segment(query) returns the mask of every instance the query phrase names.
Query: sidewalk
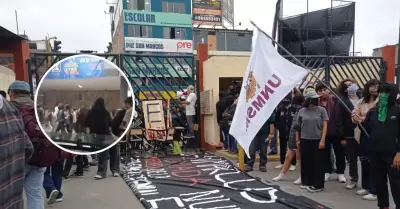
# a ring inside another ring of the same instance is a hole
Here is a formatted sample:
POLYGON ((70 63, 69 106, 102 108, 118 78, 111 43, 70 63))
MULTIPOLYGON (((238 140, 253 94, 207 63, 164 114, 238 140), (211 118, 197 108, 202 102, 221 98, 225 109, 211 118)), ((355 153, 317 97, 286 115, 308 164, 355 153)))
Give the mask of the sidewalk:
POLYGON ((93 178, 98 167, 92 166, 90 171, 85 172, 85 178, 73 178, 69 181, 65 182, 63 186, 64 200, 62 203, 56 203, 50 206, 46 206, 46 208, 57 209, 111 209, 145 209, 128 186, 124 182, 121 177, 110 177, 100 180, 94 180, 93 178))
MULTIPOLYGON (((333 209, 348 209, 352 208, 373 209, 377 209, 377 201, 366 201, 361 199, 361 197, 355 194, 357 189, 353 190, 349 190, 345 189, 345 184, 338 182, 335 174, 331 176, 334 178, 332 179, 325 184, 325 190, 322 192, 313 194, 306 191, 297 186, 292 183, 298 178, 300 174, 298 170, 292 172, 288 171, 286 178, 288 180, 277 182, 272 182, 272 179, 279 174, 280 170, 274 169, 274 167, 280 163, 278 162, 267 162, 267 172, 265 173, 258 171, 258 162, 254 167, 254 171, 249 173, 252 176, 261 178, 272 183, 272 184, 280 186, 281 189, 286 192, 297 195, 302 195, 314 200, 327 206, 333 209)), ((390 193, 391 209, 394 205, 393 200, 390 193)), ((346 168, 346 176, 348 180, 350 178, 347 174, 349 168, 346 168)), ((235 163, 237 161, 231 161, 235 163)))

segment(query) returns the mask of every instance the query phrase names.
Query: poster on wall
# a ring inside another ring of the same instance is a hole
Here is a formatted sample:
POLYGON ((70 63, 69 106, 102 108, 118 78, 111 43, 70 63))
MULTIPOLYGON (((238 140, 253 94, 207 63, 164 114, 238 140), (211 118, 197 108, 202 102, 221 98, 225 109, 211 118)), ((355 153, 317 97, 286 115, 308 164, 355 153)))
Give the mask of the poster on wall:
POLYGON ((51 79, 68 80, 85 79, 101 77, 104 77, 104 70, 105 66, 103 60, 89 56, 86 57, 82 56, 77 57, 72 57, 63 61, 59 63, 54 67, 51 70, 44 79, 51 79))
POLYGON ((193 24, 210 25, 222 25, 222 9, 221 0, 193 0, 193 24))
POLYGON ((148 209, 224 209, 295 209, 329 209, 329 208, 317 202, 302 196, 293 195, 280 190, 278 186, 272 185, 254 178, 240 171, 234 166, 232 162, 224 158, 217 156, 212 153, 198 154, 190 154, 188 153, 184 156, 170 156, 167 158, 147 158, 133 159, 124 166, 121 171, 124 180, 144 206, 148 209))

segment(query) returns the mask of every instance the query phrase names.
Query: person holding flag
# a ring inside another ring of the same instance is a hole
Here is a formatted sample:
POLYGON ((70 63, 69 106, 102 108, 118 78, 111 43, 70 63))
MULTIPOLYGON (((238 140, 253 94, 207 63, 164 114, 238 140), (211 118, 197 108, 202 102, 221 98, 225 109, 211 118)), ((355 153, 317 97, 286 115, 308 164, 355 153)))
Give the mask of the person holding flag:
MULTIPOLYGON (((265 122, 272 123, 273 114, 274 110, 283 98, 308 74, 308 70, 292 63, 280 55, 274 47, 271 39, 266 33, 261 30, 255 25, 257 29, 255 33, 257 33, 254 46, 246 72, 244 76, 236 110, 229 133, 235 138, 249 157, 252 158, 255 149, 249 150, 250 146, 255 138, 264 138, 264 143, 267 138, 273 137, 265 122), (260 129, 267 132, 262 136, 258 136, 260 129)), ((251 163, 248 163, 247 170, 250 170, 251 163)), ((262 155, 264 154, 261 148, 262 155)))

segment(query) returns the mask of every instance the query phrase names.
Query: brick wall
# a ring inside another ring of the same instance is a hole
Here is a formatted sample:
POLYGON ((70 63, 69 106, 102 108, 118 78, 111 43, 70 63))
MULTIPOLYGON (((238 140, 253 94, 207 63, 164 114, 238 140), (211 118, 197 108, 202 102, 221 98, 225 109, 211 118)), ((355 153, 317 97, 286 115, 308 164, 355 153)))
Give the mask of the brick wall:
POLYGON ((83 106, 88 107, 92 105, 95 100, 99 97, 105 98, 106 108, 110 110, 121 108, 120 97, 120 91, 89 91, 75 92, 55 91, 43 92, 41 91, 38 97, 38 101, 46 107, 53 107, 58 101, 65 104, 69 104, 74 107, 78 107, 83 106))

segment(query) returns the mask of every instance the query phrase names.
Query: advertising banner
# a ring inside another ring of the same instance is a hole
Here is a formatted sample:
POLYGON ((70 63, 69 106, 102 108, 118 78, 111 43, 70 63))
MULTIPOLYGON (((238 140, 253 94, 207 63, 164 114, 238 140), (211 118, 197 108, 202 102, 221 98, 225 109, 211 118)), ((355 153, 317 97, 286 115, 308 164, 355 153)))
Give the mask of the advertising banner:
POLYGON ((168 64, 150 64, 137 63, 137 65, 134 63, 130 63, 130 67, 126 62, 124 67, 126 71, 132 78, 143 77, 147 78, 148 77, 183 77, 183 78, 192 76, 192 69, 187 65, 182 65, 182 67, 179 65, 172 66, 168 64), (183 67, 184 69, 181 68, 183 67))
POLYGON ((227 21, 227 22, 233 26, 234 26, 234 0, 223 0, 222 3, 222 13, 223 19, 227 21))
POLYGON ((192 40, 188 40, 166 39, 146 38, 130 37, 125 37, 125 51, 131 51, 154 52, 163 52, 186 53, 193 53, 193 45, 192 40))
POLYGON ((150 99, 155 99, 159 100, 168 99, 176 99, 176 92, 174 91, 143 91, 145 92, 140 92, 139 97, 139 99, 143 100, 150 99), (154 98, 155 97, 157 98, 154 98))
POLYGON ((222 9, 221 0, 193 0, 193 24, 212 25, 222 25, 222 9))
POLYGON ((154 12, 147 11, 129 10, 124 10, 124 23, 127 24, 141 25, 158 26, 168 27, 185 28, 192 28, 192 18, 191 14, 170 13, 154 12))
MULTIPOLYGON (((224 209, 295 209, 329 209, 328 207, 306 197, 290 194, 282 190, 277 186, 253 177, 237 169, 231 161, 211 153, 200 154, 186 153, 186 155, 180 156, 172 156, 161 158, 156 157, 132 159, 122 167, 121 171, 123 179, 141 202, 146 209, 181 209, 185 208, 196 209, 224 209)), ((158 107, 152 111, 162 112, 162 108, 158 107)), ((164 121, 163 115, 157 119, 164 121)))
POLYGON ((63 61, 57 65, 46 75, 45 79, 54 79, 67 80, 86 79, 100 77, 104 77, 104 61, 100 59, 89 56, 85 57, 74 57, 63 61))

